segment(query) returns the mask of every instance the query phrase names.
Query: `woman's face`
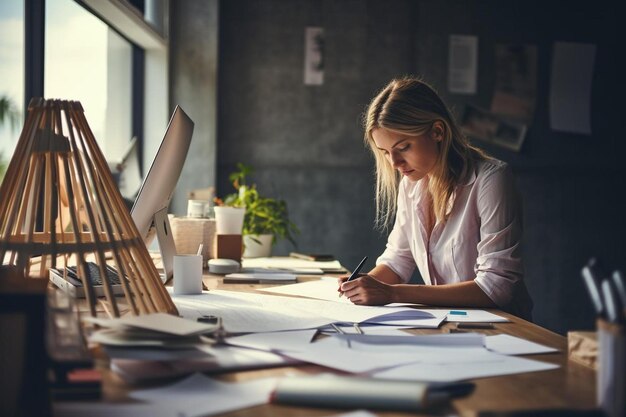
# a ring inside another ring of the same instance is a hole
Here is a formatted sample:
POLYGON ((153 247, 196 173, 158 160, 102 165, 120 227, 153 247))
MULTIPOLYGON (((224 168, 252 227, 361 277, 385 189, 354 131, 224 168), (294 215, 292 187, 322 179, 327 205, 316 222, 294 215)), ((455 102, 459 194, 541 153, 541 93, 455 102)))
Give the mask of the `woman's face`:
POLYGON ((432 171, 436 164, 439 153, 439 148, 438 144, 440 136, 433 134, 433 129, 429 133, 417 136, 413 136, 390 131, 384 128, 377 128, 372 131, 372 134, 376 147, 383 152, 390 164, 402 174, 412 181, 417 181, 421 179, 432 171))

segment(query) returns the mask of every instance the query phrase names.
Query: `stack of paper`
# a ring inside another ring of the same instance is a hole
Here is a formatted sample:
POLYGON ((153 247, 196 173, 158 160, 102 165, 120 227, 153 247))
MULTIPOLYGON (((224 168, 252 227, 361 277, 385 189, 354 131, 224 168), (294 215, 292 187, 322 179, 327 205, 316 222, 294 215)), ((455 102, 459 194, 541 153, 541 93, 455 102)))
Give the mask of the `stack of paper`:
POLYGON ((200 342, 200 335, 214 332, 218 327, 214 324, 201 323, 162 313, 156 313, 143 315, 111 319, 88 318, 87 320, 106 328, 95 332, 89 338, 90 342, 99 343, 106 346, 146 347, 177 348, 192 347, 200 342))

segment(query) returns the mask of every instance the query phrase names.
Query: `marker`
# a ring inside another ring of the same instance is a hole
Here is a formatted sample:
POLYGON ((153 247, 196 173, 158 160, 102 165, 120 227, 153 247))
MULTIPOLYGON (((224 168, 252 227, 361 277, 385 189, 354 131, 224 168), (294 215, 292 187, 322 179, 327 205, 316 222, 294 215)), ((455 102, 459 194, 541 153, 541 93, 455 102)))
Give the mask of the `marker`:
POLYGON ((621 271, 617 270, 613 272, 612 277, 614 286, 620 298, 622 305, 622 307, 626 308, 626 288, 624 280, 621 271))
POLYGON ((466 316, 467 314, 468 313, 464 311, 452 310, 447 314, 454 315, 462 315, 466 316))
MULTIPOLYGON (((353 280, 358 277, 358 275, 363 266, 365 262, 368 258, 369 257, 365 256, 354 270, 347 280, 343 282, 348 282, 353 280)), ((343 293, 341 293, 340 292, 339 297, 341 297, 343 293)))
POLYGON ((584 266, 581 272, 583 280, 598 316, 603 317, 605 313, 605 308, 600 289, 600 283, 601 279, 597 260, 595 258, 591 258, 586 266, 584 266))
POLYGON ((613 323, 617 323, 620 317, 617 305, 617 301, 615 298, 615 294, 611 284, 613 283, 607 279, 602 282, 601 288, 605 304, 606 314, 608 320, 613 323))

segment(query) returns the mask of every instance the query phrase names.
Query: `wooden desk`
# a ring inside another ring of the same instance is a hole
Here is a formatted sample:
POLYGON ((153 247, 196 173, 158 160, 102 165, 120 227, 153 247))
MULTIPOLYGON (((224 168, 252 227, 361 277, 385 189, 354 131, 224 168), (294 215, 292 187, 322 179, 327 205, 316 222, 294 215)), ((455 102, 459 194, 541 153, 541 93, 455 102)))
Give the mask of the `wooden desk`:
MULTIPOLYGON (((461 416, 476 416, 479 411, 504 411, 511 410, 561 408, 590 409, 595 407, 595 371, 567 360, 567 342, 566 338, 529 322, 497 310, 490 310, 510 319, 511 323, 497 323, 494 330, 477 330, 488 335, 506 333, 559 349, 559 353, 536 355, 528 355, 533 359, 557 364, 561 367, 555 370, 518 374, 507 376, 477 379, 475 392, 468 397, 454 401, 449 410, 439 410, 437 415, 455 413, 461 416)), ((341 410, 315 409, 282 406, 278 405, 264 405, 231 413, 224 415, 244 417, 326 416, 341 412, 341 410)), ((313 364, 294 367, 288 367, 224 374, 218 378, 227 381, 242 381, 265 377, 299 373, 313 373, 326 372, 330 370, 313 364)), ((219 276, 205 274, 204 281, 208 288, 239 291, 251 291, 272 285, 246 284, 224 284, 219 276)), ((137 388, 125 384, 115 375, 107 372, 105 380, 105 397, 118 400, 123 399, 128 389, 137 388)), ((438 330, 416 329, 410 331, 416 334, 438 333, 446 331, 454 325, 446 322, 438 330)), ((409 414, 382 412, 376 414, 382 416, 403 416, 409 414)), ((299 281, 315 279, 302 277, 299 281)))

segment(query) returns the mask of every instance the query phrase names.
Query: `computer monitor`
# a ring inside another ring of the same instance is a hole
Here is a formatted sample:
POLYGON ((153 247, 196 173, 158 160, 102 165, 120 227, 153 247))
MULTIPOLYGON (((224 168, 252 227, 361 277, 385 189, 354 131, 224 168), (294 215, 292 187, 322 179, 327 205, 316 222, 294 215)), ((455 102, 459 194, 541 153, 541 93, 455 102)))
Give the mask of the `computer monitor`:
POLYGON ((194 123, 179 105, 174 111, 167 127, 165 135, 147 174, 144 179, 131 211, 131 215, 145 243, 149 246, 156 233, 161 254, 164 273, 162 278, 165 282, 173 276, 173 260, 176 250, 167 215, 169 204, 187 155, 194 128, 194 123))

